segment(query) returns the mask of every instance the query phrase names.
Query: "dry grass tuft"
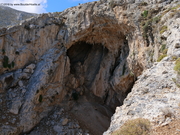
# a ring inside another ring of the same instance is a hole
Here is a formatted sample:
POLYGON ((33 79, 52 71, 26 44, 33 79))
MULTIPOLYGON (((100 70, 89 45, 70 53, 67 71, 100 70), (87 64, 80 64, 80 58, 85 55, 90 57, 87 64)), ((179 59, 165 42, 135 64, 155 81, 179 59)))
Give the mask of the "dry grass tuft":
POLYGON ((128 120, 120 129, 112 133, 112 135, 150 135, 150 130, 151 128, 150 121, 147 119, 142 118, 138 118, 133 120, 128 120))

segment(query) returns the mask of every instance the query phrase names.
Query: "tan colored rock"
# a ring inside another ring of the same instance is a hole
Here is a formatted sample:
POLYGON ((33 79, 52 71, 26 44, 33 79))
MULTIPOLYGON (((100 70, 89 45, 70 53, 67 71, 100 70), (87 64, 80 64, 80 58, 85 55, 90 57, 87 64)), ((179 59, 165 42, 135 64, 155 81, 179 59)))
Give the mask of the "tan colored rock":
MULTIPOLYGON (((4 49, 6 53, 0 52, 0 80, 3 93, 0 98, 8 97, 4 100, 3 111, 0 111, 0 116, 4 114, 8 114, 8 110, 17 115, 18 123, 14 128, 3 129, 3 133, 11 134, 12 133, 19 134, 28 132, 37 125, 38 125, 43 118, 48 116, 51 111, 57 106, 60 106, 77 118, 83 124, 87 124, 87 120, 92 118, 94 120, 87 126, 92 134, 103 134, 109 125, 110 117, 117 106, 125 104, 121 107, 116 108, 117 112, 121 110, 126 110, 121 117, 128 114, 127 119, 132 118, 134 114, 146 113, 143 108, 147 104, 140 106, 138 103, 137 108, 129 108, 127 109, 125 105, 130 106, 136 101, 140 102, 140 99, 134 95, 139 94, 141 97, 148 93, 150 88, 154 88, 159 89, 161 95, 162 89, 166 88, 175 87, 172 81, 162 81, 167 84, 160 85, 160 81, 157 86, 151 84, 153 78, 156 84, 159 80, 154 77, 170 78, 170 74, 173 74, 173 63, 170 63, 171 55, 175 55, 179 57, 179 50, 176 46, 179 41, 179 19, 174 17, 164 24, 169 26, 169 34, 163 36, 168 36, 167 41, 161 38, 158 25, 152 21, 145 34, 143 31, 144 26, 142 21, 148 21, 148 18, 142 18, 142 14, 144 10, 153 11, 151 19, 160 15, 165 11, 161 10, 165 8, 169 9, 178 4, 173 1, 169 4, 165 1, 154 1, 146 0, 147 6, 140 5, 139 1, 134 0, 120 1, 110 1, 102 1, 91 2, 67 9, 61 13, 43 14, 25 21, 20 25, 9 28, 0 29, 0 49, 4 49), (157 65, 153 63, 162 52, 159 51, 162 43, 167 43, 168 53, 168 57, 166 57, 157 65), (140 81, 135 82, 138 76, 143 80, 144 85, 142 88, 140 81), (16 98, 20 99, 18 103, 9 106, 16 98), (8 56, 8 68, 3 63, 8 56), (128 96, 128 100, 123 101, 127 95, 132 89, 133 91, 128 96), (161 69, 169 72, 166 74, 161 74, 161 69), (140 76, 144 70, 149 69, 147 73, 140 76), (10 68, 11 63, 14 62, 14 67, 10 68), (164 63, 167 68, 171 67, 171 69, 164 69, 164 63), (81 115, 78 115, 76 110, 80 111, 81 115), (88 109, 86 105, 90 108, 93 108, 93 111, 88 109), (68 111, 73 108, 73 112, 68 111), (89 110, 87 114, 83 112, 89 110), (162 75, 153 75, 154 73, 162 75), (147 79, 148 76, 152 80, 147 79), (93 115, 89 114, 92 111, 93 115), (160 10, 153 10, 156 8, 160 10), (133 88, 134 82, 136 84, 133 88), (106 119, 105 123, 102 122, 106 119)), ((57 124, 57 126, 53 126, 56 132, 60 133, 63 128, 57 124)), ((171 96, 167 95, 161 100, 165 103, 171 96)), ((111 132, 120 125, 117 124, 115 128, 110 126, 111 132)), ((153 98, 153 92, 148 99, 155 99, 160 97, 153 98)), ((9 119, 1 124, 9 123, 9 119)), ((125 120, 118 119, 117 121, 123 122, 125 120)), ((163 18, 159 20, 163 24, 163 18)), ((159 106, 154 110, 159 110, 159 106)), ((121 116, 117 115, 115 119, 121 116)), ((66 125, 68 121, 63 122, 66 125)), ((152 116, 155 116, 153 111, 152 116)), ((170 92, 177 89, 175 88, 170 92)))
POLYGON ((62 123, 63 126, 67 125, 69 120, 66 118, 65 118, 62 123))

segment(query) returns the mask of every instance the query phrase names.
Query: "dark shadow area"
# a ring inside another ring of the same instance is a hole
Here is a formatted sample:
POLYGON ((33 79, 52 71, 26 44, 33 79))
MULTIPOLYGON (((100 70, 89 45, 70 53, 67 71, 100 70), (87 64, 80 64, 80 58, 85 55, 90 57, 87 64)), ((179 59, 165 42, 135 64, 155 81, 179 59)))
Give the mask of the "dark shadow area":
POLYGON ((67 54, 70 59, 71 67, 71 73, 74 74, 75 72, 75 67, 76 63, 80 62, 82 66, 84 63, 84 62, 92 48, 92 45, 85 42, 79 42, 75 43, 72 47, 69 48, 71 49, 68 49, 67 54))
POLYGON ((110 123, 110 119, 114 112, 117 106, 121 106, 129 91, 130 93, 136 78, 131 72, 129 66, 127 62, 127 58, 129 55, 130 50, 129 49, 128 41, 124 37, 124 41, 119 42, 120 47, 117 51, 117 54, 109 50, 100 43, 91 44, 84 41, 80 41, 73 44, 67 51, 67 55, 70 60, 70 70, 71 76, 70 80, 68 80, 67 84, 71 84, 68 90, 71 94, 72 101, 70 101, 72 105, 70 108, 70 113, 73 118, 77 119, 80 123, 81 127, 89 130, 93 134, 101 134, 108 129, 110 123), (108 85, 107 87, 98 86, 99 84, 108 85), (99 94, 95 93, 100 91, 105 93, 97 95, 99 94), (96 88, 97 91, 94 92, 92 88, 96 88), (73 84, 71 78, 74 78, 73 84), (102 78, 98 77, 102 74, 102 78), (97 88, 92 86, 97 85, 97 88), (118 83, 117 80, 121 80, 118 83), (102 70, 100 69, 105 68, 102 70))
POLYGON ((104 47, 100 44, 93 44, 93 45, 82 41, 80 42, 78 42, 73 45, 68 49, 67 54, 70 60, 70 65, 71 63, 70 70, 71 74, 73 74, 77 77, 81 75, 83 75, 85 79, 84 81, 84 85, 88 88, 90 87, 95 78, 99 71, 100 67, 102 61, 104 56, 107 55, 108 51, 108 49, 104 47))

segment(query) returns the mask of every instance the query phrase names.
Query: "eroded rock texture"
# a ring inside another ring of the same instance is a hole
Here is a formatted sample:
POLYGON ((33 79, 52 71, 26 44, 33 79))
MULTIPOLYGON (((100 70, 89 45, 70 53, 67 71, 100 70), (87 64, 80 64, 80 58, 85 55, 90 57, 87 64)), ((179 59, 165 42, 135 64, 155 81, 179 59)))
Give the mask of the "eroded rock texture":
MULTIPOLYGON (((43 14, 23 22, 19 25, 11 28, 4 28, 0 30, 0 64, 0 103, 2 107, 0 109, 1 120, 0 127, 1 134, 21 134, 26 133, 33 134, 40 134, 45 131, 49 134, 89 134, 99 135, 109 128, 110 118, 113 114, 116 107, 122 105, 125 98, 130 91, 134 83, 143 70, 152 66, 153 61, 157 60, 159 52, 159 44, 155 44, 158 40, 155 33, 150 32, 143 38, 141 26, 142 14, 145 8, 137 2, 133 1, 128 1, 124 3, 118 1, 113 7, 111 2, 105 1, 100 1, 83 4, 79 6, 67 9, 61 13, 47 14, 43 14), (151 52, 154 52, 153 56, 151 52)), ((163 5, 160 1, 160 10, 163 5)))

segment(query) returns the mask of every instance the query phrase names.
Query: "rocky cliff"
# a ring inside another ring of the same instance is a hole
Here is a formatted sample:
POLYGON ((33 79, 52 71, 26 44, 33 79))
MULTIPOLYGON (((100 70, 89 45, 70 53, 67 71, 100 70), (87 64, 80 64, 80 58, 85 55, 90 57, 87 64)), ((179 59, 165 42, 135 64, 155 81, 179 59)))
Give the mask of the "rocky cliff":
POLYGON ((0 29, 0 98, 0 113, 1 119, 0 128, 1 134, 61 134, 88 134, 99 135, 108 129, 104 134, 110 134, 119 128, 126 120, 138 117, 148 118, 155 125, 161 124, 168 121, 163 119, 158 124, 160 109, 168 107, 174 112, 174 116, 178 116, 178 102, 179 89, 177 85, 178 80, 176 76, 177 72, 173 70, 175 61, 180 56, 179 43, 180 32, 179 25, 179 1, 169 1, 162 0, 156 1, 139 1, 135 0, 119 1, 102 1, 88 3, 69 8, 62 12, 56 13, 43 14, 25 21, 18 25, 13 27, 0 29), (113 114, 111 125, 110 124, 110 119, 113 114), (172 78, 176 79, 173 83, 172 78), (114 114, 116 108, 116 113, 114 114))
POLYGON ((11 27, 18 24, 19 23, 24 20, 32 17, 37 16, 37 14, 29 13, 24 12, 16 10, 6 6, 0 6, 0 28, 5 27, 11 27))

